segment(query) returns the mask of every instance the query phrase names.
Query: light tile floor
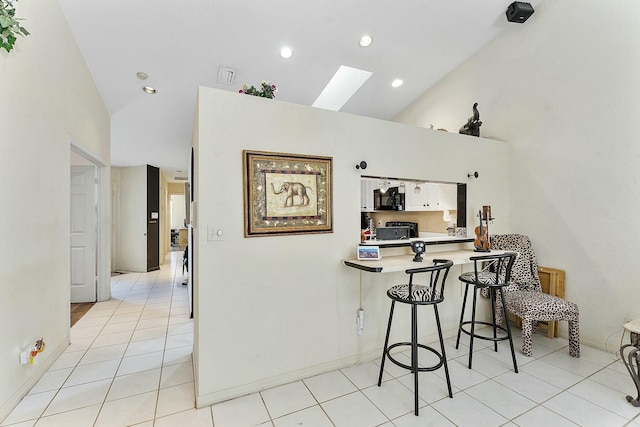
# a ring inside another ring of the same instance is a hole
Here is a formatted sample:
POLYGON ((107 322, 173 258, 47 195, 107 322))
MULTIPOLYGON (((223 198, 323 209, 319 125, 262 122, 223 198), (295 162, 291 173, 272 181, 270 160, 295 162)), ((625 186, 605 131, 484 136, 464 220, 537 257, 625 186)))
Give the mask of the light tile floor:
MULTIPOLYGON (((71 329, 72 343, 1 425, 18 427, 49 426, 232 427, 264 426, 277 427, 302 426, 368 427, 455 426, 640 426, 640 411, 625 400, 627 394, 635 395, 635 387, 623 364, 611 354, 583 345, 581 359, 569 358, 567 340, 560 338, 551 340, 542 335, 534 336, 534 357, 528 358, 516 352, 520 373, 514 374, 507 345, 502 344, 497 354, 484 343, 476 341, 472 370, 467 369, 468 347, 462 344, 456 351, 454 338, 446 341, 454 399, 448 398, 443 370, 419 374, 420 416, 413 416, 413 380, 410 374, 390 363, 386 364, 382 387, 376 387, 380 360, 365 362, 197 410, 194 406, 194 384, 192 358, 193 322, 188 313, 187 287, 182 285, 181 253, 172 253, 159 272, 120 275, 112 278, 112 300, 97 304, 71 329)), ((514 345, 520 349, 520 337, 515 337, 514 345)))

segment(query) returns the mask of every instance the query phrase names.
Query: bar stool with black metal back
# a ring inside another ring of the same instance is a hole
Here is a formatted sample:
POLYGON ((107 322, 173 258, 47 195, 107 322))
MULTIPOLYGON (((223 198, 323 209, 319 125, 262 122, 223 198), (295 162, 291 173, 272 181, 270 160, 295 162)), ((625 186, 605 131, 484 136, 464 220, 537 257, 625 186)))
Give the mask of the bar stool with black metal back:
MULTIPOLYGON (((518 372, 512 337, 508 321, 501 327, 496 321, 495 309, 496 305, 496 298, 500 296, 500 301, 504 300, 503 288, 510 283, 511 272, 517 253, 513 252, 508 252, 501 254, 493 254, 469 257, 474 263, 474 272, 463 273, 458 279, 465 284, 465 289, 456 344, 456 350, 459 346, 461 332, 470 336, 470 343, 468 368, 471 369, 472 365, 473 348, 474 338, 492 341, 496 352, 498 342, 508 340, 509 342, 515 372, 518 372), (491 302, 491 322, 476 320, 477 294, 485 288, 488 292, 488 296, 491 302), (471 320, 464 321, 465 309, 469 287, 473 287, 473 303, 471 320), (476 329, 477 325, 491 326, 492 335, 490 336, 479 333, 476 329), (468 325, 470 330, 465 329, 468 325)), ((503 318, 507 319, 506 310, 503 318)), ((503 311, 506 309, 502 304, 503 311)))
POLYGON ((392 299, 388 324, 381 362, 378 386, 381 386, 385 357, 395 364, 414 373, 414 387, 415 413, 417 417, 419 409, 418 372, 434 371, 444 366, 449 396, 453 398, 444 345, 437 305, 444 300, 444 289, 449 269, 453 265, 452 261, 435 259, 432 266, 409 269, 405 271, 409 276, 409 283, 394 286, 387 291, 387 296, 392 299), (440 344, 440 351, 426 345, 418 343, 417 308, 421 305, 433 305, 440 344), (400 342, 389 345, 389 340, 394 310, 396 302, 407 304, 411 304, 411 342, 400 342), (418 348, 426 349, 436 355, 439 363, 426 367, 419 367, 418 358, 418 348), (391 354, 391 349, 408 345, 411 349, 411 366, 400 362, 391 354), (427 272, 429 279, 427 285, 414 284, 414 275, 427 272))

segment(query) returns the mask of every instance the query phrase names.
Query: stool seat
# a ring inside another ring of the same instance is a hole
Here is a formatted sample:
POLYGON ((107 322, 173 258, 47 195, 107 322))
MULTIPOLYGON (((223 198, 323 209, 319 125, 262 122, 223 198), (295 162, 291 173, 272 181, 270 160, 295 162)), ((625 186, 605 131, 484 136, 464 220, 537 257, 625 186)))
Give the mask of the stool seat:
POLYGON ((387 295, 392 299, 399 302, 421 304, 432 304, 441 298, 441 297, 437 289, 422 285, 412 285, 411 287, 407 284, 395 285, 387 291, 387 295))
POLYGON ((414 401, 415 413, 417 417, 419 409, 418 372, 434 371, 444 366, 449 398, 453 397, 437 305, 444 300, 444 288, 449 269, 453 265, 452 261, 436 259, 432 266, 422 267, 406 270, 405 274, 409 274, 409 283, 392 286, 387 292, 388 297, 392 300, 383 351, 378 382, 378 386, 381 387, 386 358, 398 366, 408 370, 414 374, 414 401), (433 307, 440 346, 439 350, 418 342, 418 324, 417 307, 423 305, 429 305, 433 307), (393 315, 396 302, 411 305, 411 340, 389 344, 393 315), (411 348, 411 364, 402 363, 390 353, 394 349, 405 346, 411 348), (418 349, 423 349, 435 355, 437 362, 428 367, 418 363, 418 349), (426 273, 429 285, 414 284, 414 276, 420 273, 426 273))
POLYGON ((472 284, 477 283, 487 285, 496 285, 496 274, 491 272, 485 271, 479 271, 476 276, 475 272, 468 272, 464 273, 459 276, 459 280, 463 282, 472 284))

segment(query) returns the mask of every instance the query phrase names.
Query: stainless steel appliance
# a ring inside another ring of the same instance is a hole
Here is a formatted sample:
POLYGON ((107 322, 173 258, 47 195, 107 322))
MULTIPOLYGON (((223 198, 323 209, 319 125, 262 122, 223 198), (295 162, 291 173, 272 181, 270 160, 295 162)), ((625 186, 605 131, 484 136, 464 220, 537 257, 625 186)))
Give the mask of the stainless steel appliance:
POLYGON ((400 192, 398 187, 390 187, 384 192, 379 189, 374 190, 374 210, 393 210, 400 211, 405 210, 405 194, 400 192))
POLYGON ((419 237, 418 225, 419 224, 415 222, 399 221, 389 221, 385 223, 386 228, 387 227, 408 227, 409 229, 409 238, 414 238, 419 237))
POLYGON ((378 227, 376 230, 376 238, 379 240, 396 240, 409 239, 410 230, 409 227, 378 227))

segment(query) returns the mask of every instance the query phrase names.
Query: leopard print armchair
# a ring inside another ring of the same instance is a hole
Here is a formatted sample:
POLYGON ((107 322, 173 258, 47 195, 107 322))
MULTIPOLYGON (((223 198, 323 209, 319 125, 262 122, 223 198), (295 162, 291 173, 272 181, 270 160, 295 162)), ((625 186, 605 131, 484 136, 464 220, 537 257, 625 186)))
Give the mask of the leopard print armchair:
MULTIPOLYGON (((532 335, 539 321, 568 321, 569 335, 569 352, 572 357, 580 357, 579 322, 579 313, 578 306, 574 303, 561 298, 543 293, 538 272, 538 263, 529 238, 524 235, 516 234, 490 235, 491 249, 519 252, 511 271, 511 284, 504 289, 504 301, 508 311, 522 319, 522 352, 527 356, 532 356, 532 335)), ((502 325, 502 301, 497 301, 496 316, 498 323, 502 325)))

